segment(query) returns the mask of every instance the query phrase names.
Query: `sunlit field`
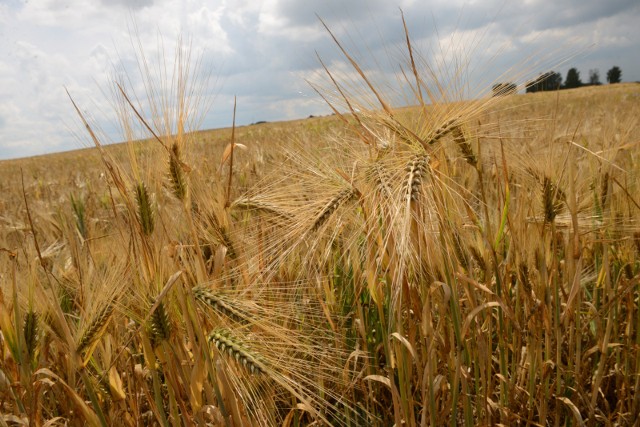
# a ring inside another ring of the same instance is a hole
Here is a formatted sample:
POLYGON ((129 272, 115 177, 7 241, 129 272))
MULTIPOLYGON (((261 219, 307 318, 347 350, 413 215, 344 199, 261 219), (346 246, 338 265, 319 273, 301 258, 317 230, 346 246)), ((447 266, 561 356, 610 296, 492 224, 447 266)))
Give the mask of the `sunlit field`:
POLYGON ((206 131, 192 129, 199 104, 191 100, 189 73, 182 68, 162 100, 146 94, 157 109, 148 116, 125 86, 114 89, 126 143, 106 146, 90 121, 85 137, 95 148, 0 163, 0 426, 39 425, 391 426, 484 425, 634 425, 640 414, 640 257, 640 84, 627 83, 531 94, 491 95, 466 101, 408 54, 403 83, 413 106, 397 108, 353 61, 353 81, 343 82, 327 68, 326 91, 318 89, 335 113, 329 116, 206 131))

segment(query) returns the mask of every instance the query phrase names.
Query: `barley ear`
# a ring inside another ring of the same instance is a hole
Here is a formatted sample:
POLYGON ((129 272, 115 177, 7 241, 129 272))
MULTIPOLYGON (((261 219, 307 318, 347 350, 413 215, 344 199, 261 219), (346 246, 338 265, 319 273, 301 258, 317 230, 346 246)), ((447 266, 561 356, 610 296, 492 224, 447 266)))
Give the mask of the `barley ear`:
POLYGON ((185 178, 181 160, 180 157, 180 150, 177 142, 174 142, 171 147, 169 162, 169 177, 174 195, 183 202, 186 197, 187 193, 187 183, 185 178))
POLYGON ((148 236, 152 234, 154 229, 154 212, 151 198, 144 182, 140 181, 135 188, 135 193, 138 210, 138 218, 144 235, 148 236))
POLYGON ((87 239, 88 236, 86 224, 85 209, 85 204, 83 198, 75 198, 71 193, 70 198, 72 206, 76 220, 76 225, 79 232, 83 239, 87 239))
POLYGON ((99 310, 97 315, 93 319, 85 329, 80 338, 76 347, 76 352, 79 354, 87 350, 87 353, 91 353, 90 349, 99 339, 106 329, 114 309, 114 305, 112 301, 109 301, 106 305, 99 310))
POLYGON ((562 201, 564 198, 564 194, 561 189, 557 187, 557 185, 553 183, 549 177, 545 176, 542 183, 543 189, 543 201, 545 222, 549 223, 553 222, 555 218, 560 211, 562 206, 562 201))
POLYGON ((156 346, 160 343, 170 338, 172 330, 170 320, 167 312, 164 306, 163 302, 159 302, 156 308, 151 315, 148 326, 153 345, 156 346))
POLYGON ((456 126, 451 130, 454 141, 458 147, 463 157, 470 165, 475 167, 477 164, 477 159, 470 144, 467 140, 460 126, 456 126))
POLYGON ((341 206, 356 197, 356 193, 353 189, 349 188, 340 191, 331 198, 320 211, 317 216, 311 228, 313 231, 317 231, 322 225, 326 223, 335 211, 341 206))
POLYGON ((600 202, 601 211, 603 211, 604 212, 608 197, 608 193, 609 183, 610 177, 608 172, 605 172, 603 179, 601 183, 600 202))
POLYGON ((438 141, 453 130, 451 129, 458 126, 456 126, 457 119, 451 119, 446 122, 441 126, 434 131, 430 136, 428 140, 427 139, 428 144, 433 144, 438 141))
POLYGON ((237 307, 232 303, 226 300, 222 297, 201 286, 198 286, 193 289, 194 297, 198 300, 214 310, 218 314, 228 318, 236 322, 246 324, 250 323, 250 315, 243 310, 237 307))
POLYGON ((423 182, 423 178, 426 171, 429 158, 426 154, 416 154, 407 164, 404 170, 408 173, 404 183, 405 188, 404 192, 407 202, 409 202, 417 200, 423 182))
POLYGON ((251 352, 240 342, 226 330, 220 329, 211 332, 208 338, 217 348, 221 354, 225 354, 236 361, 240 365, 241 365, 251 373, 254 374, 262 374, 266 372, 266 367, 261 358, 251 352))
POLYGON ((38 343, 38 332, 39 334, 38 315, 33 310, 29 310, 24 316, 23 329, 23 333, 25 341, 27 353, 30 360, 33 360, 36 350, 38 343))

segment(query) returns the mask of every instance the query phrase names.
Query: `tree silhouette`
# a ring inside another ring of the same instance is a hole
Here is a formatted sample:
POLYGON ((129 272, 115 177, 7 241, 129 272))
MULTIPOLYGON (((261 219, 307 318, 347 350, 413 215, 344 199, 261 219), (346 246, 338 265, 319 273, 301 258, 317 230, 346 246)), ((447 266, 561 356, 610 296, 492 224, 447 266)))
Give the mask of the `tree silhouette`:
POLYGON ((590 70, 589 71, 589 84, 592 85, 601 85, 599 71, 598 69, 592 69, 590 70))
POLYGON ((617 66, 612 67, 607 73, 607 80, 610 84, 619 83, 621 82, 621 77, 622 73, 620 68, 617 66))
POLYGON ((580 75, 579 71, 575 68, 572 68, 568 70, 567 77, 566 76, 564 88, 570 89, 571 88, 577 88, 583 85, 582 81, 580 79, 580 75))
POLYGON ((540 76, 527 84, 526 92, 529 93, 533 92, 546 91, 556 90, 560 88, 562 81, 562 76, 558 73, 553 71, 549 71, 540 75, 540 76))

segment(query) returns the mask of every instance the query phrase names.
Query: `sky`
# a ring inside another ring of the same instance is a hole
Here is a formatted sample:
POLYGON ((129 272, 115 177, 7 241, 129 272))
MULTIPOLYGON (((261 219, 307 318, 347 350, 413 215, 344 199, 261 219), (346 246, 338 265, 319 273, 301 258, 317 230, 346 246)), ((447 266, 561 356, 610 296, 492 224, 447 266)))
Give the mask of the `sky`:
POLYGON ((184 45, 182 65, 189 64, 190 81, 198 94, 193 128, 204 129, 228 127, 232 124, 234 97, 237 103, 236 124, 303 118, 332 112, 309 84, 321 82, 324 76, 318 57, 339 77, 349 79, 354 74, 321 22, 319 16, 360 63, 376 84, 398 95, 398 104, 402 99, 398 75, 407 62, 401 11, 405 16, 412 43, 421 56, 420 65, 442 70, 444 76, 465 63, 464 83, 481 91, 495 82, 507 78, 521 84, 527 79, 553 69, 565 77, 568 69, 576 66, 583 81, 588 81, 589 71, 597 69, 604 84, 607 72, 613 65, 621 67, 623 82, 640 81, 640 3, 636 0, 527 0, 521 1, 385 0, 0 0, 0 159, 17 158, 87 147, 90 143, 68 97, 67 90, 105 142, 117 142, 125 138, 118 126, 113 81, 120 81, 144 114, 151 114, 145 96, 145 80, 139 66, 147 62, 155 86, 161 93, 171 80, 176 48, 184 45))

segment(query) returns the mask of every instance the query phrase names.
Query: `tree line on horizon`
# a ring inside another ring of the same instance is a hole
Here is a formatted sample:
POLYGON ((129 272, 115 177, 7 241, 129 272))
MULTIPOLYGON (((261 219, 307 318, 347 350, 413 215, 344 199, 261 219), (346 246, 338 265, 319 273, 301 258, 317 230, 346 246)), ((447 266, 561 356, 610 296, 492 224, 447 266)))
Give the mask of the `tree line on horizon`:
MULTIPOLYGON (((598 69, 589 69, 589 79, 587 83, 583 83, 580 77, 580 73, 575 67, 568 70, 567 75, 563 84, 563 79, 560 73, 553 71, 546 72, 540 75, 535 79, 527 83, 526 88, 526 93, 531 93, 544 91, 548 91, 577 88, 582 86, 601 85, 600 77, 600 73, 598 69)), ((510 82, 503 82, 492 85, 493 96, 499 96, 513 94, 517 92, 517 84, 510 82)), ((614 66, 607 71, 606 79, 609 84, 621 83, 622 72, 619 66, 614 66)))

